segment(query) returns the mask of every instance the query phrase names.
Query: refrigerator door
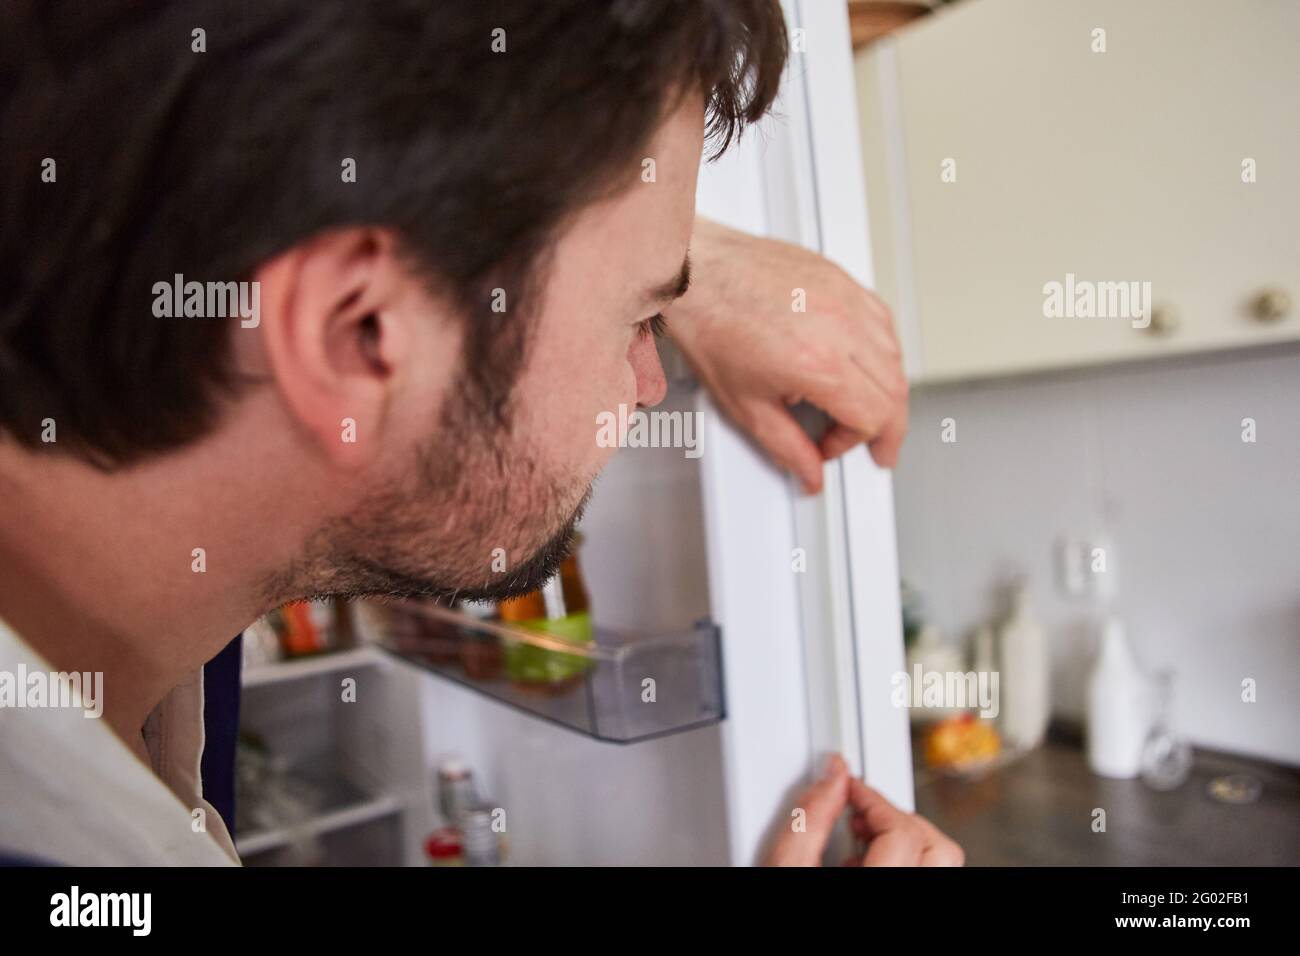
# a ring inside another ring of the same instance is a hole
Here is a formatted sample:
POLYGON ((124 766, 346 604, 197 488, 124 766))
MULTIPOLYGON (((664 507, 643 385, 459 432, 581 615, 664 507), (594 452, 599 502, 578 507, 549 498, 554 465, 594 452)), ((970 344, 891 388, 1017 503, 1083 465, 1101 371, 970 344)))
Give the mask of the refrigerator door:
MULTIPOLYGON (((807 497, 715 412, 704 395, 705 453, 701 460, 711 607, 722 630, 727 717, 722 729, 730 856, 735 864, 757 864, 770 838, 789 823, 794 799, 830 752, 842 753, 852 769, 902 808, 913 809, 912 772, 907 711, 891 705, 892 677, 905 669, 891 479, 861 447, 826 465, 824 493, 807 497)), ((848 21, 843 4, 784 0, 792 41, 791 63, 776 110, 761 131, 700 172, 699 213, 732 225, 817 249, 868 288, 872 283, 867 212, 859 149, 848 21)))
MULTIPOLYGON (((435 676, 418 677, 425 781, 442 759, 453 755, 472 767, 485 793, 509 813, 510 860, 517 864, 675 865, 761 862, 769 838, 789 825, 798 794, 824 755, 835 750, 899 805, 912 806, 906 713, 889 707, 890 676, 904 667, 890 480, 861 449, 825 466, 825 493, 807 498, 716 411, 701 390, 672 389, 666 407, 703 410, 700 458, 626 448, 610 462, 584 519, 583 565, 593 604, 606 626, 656 631, 710 616, 721 630, 726 718, 722 723, 623 747, 574 733, 435 676)), ((865 285, 872 285, 846 17, 841 3, 786 1, 795 49, 776 114, 700 172, 699 213, 753 233, 771 235, 824 252, 865 285)), ((424 793, 420 802, 433 827, 432 793, 424 793)))
MULTIPOLYGON (((915 809, 908 712, 891 702, 895 676, 905 672, 899 576, 891 474, 875 464, 864 447, 859 447, 828 467, 821 519, 828 530, 833 556, 830 577, 836 688, 847 688, 837 700, 841 720, 829 728, 827 743, 860 747, 860 769, 865 779, 901 808, 915 809), (856 678, 856 703, 848 689, 855 683, 841 672, 850 665, 856 678), (857 714, 857 731, 845 725, 857 714), (846 622, 851 632, 841 633, 846 622)), ((802 28, 819 44, 802 75, 812 177, 815 184, 818 249, 868 289, 874 286, 869 224, 858 128, 853 61, 846 5, 797 0, 802 28)))

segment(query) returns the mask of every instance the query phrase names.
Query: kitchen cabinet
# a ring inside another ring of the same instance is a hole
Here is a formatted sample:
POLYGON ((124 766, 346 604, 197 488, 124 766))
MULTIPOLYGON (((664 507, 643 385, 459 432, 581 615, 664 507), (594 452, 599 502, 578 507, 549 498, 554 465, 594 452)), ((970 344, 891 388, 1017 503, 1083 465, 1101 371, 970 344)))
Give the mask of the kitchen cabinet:
POLYGON ((865 173, 880 289, 899 317, 910 376, 916 382, 955 380, 1300 340, 1300 184, 1293 172, 1300 157, 1300 110, 1280 108, 1300 87, 1300 5, 1265 1, 1228 5, 1217 0, 1059 0, 967 0, 858 53, 855 65, 865 173), (1044 314, 1050 283, 1102 293, 1092 312, 1068 317, 1044 314), (1134 291, 1150 290, 1143 309, 1105 318, 1106 283, 1136 283, 1134 291))

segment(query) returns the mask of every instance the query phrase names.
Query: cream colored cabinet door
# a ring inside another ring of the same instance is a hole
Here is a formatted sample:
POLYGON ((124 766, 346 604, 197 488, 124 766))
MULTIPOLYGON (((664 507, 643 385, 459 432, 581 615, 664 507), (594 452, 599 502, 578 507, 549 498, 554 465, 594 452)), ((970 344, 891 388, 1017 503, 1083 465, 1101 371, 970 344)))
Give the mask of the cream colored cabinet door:
POLYGON ((857 76, 874 241, 891 271, 881 288, 901 300, 912 378, 921 381, 956 379, 1262 344, 1300 338, 1300 4, 1278 0, 966 0, 859 56, 857 76))

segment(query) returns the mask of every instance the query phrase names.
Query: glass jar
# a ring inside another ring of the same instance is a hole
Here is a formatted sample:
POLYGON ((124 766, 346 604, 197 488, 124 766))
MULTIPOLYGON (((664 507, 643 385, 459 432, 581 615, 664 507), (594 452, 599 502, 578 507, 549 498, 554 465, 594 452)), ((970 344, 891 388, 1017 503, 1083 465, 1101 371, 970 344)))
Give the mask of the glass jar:
POLYGON ((1183 784, 1190 773, 1192 761, 1191 746, 1175 732, 1172 713, 1174 681, 1174 673, 1166 671, 1156 675, 1154 679, 1154 692, 1156 696, 1156 718, 1144 744, 1141 760, 1141 777, 1153 789, 1164 791, 1175 789, 1183 784))
MULTIPOLYGON (((589 601, 575 552, 565 560, 558 574, 537 591, 501 602, 500 611, 502 620, 579 647, 590 645, 594 640, 589 601)), ((581 654, 571 654, 518 641, 505 641, 505 671, 512 684, 521 689, 561 694, 579 684, 591 665, 591 659, 581 654)))

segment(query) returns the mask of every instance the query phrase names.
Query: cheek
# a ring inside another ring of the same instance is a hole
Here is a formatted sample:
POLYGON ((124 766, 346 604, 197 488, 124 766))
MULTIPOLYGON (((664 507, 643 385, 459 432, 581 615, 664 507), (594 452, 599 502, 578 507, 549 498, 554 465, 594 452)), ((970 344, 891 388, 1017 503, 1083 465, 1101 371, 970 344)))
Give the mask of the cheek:
POLYGON ((583 399, 575 404, 583 409, 580 419, 575 424, 574 433, 580 442, 573 450, 576 457, 570 460, 582 461, 584 469, 593 473, 601 468, 618 449, 596 440, 603 422, 611 415, 618 417, 620 406, 624 406, 629 413, 637 407, 640 374, 633 360, 636 345, 629 349, 626 339, 603 356, 599 368, 595 367, 594 355, 577 370, 573 382, 583 399))
POLYGON ((598 347, 573 355, 572 377, 568 379, 565 387, 574 389, 575 394, 582 394, 584 407, 594 416, 597 412, 610 411, 616 412, 620 403, 633 408, 637 403, 638 386, 641 376, 638 363, 642 361, 636 343, 625 334, 612 336, 598 347))
POLYGON ((520 384, 520 424, 539 440, 539 451, 557 468, 574 475, 591 477, 617 449, 602 446, 597 440, 603 415, 616 414, 621 403, 630 411, 636 406, 638 393, 638 374, 632 363, 627 339, 605 339, 592 338, 582 343, 567 341, 529 368, 520 384))

